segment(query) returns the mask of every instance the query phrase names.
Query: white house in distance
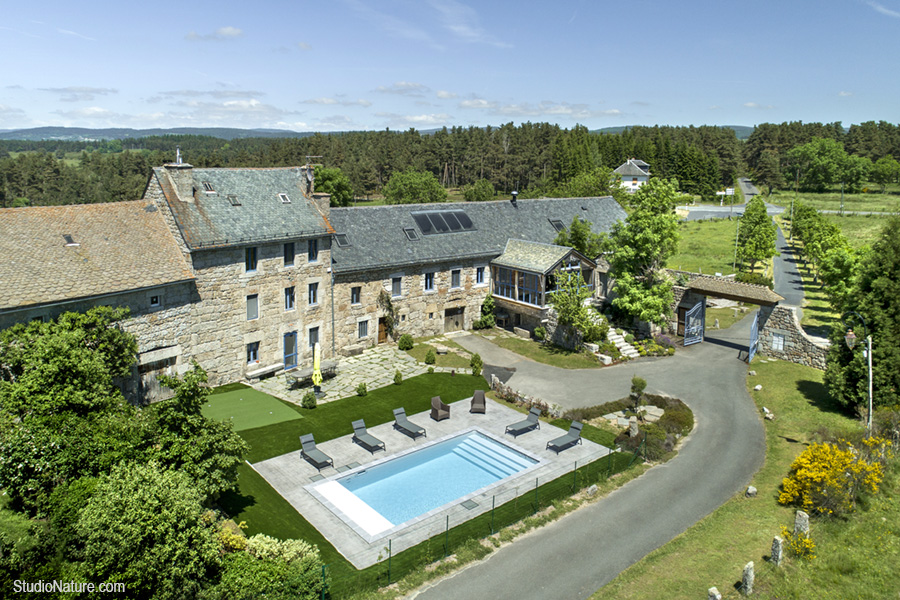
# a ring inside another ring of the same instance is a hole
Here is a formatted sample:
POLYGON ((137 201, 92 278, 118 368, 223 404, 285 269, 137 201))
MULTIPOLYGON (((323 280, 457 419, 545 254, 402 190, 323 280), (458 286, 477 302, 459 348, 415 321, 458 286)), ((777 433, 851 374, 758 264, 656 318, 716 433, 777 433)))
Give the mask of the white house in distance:
POLYGON ((649 170, 649 164, 639 159, 631 158, 614 170, 614 173, 618 174, 621 178, 621 185, 629 193, 633 193, 649 180, 650 173, 649 170))

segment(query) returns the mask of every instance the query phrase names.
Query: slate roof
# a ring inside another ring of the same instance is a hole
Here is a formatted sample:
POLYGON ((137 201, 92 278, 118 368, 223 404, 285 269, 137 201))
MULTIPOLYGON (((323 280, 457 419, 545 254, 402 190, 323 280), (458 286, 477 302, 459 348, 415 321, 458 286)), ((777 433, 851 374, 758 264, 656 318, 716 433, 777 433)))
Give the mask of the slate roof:
POLYGON ((734 281, 733 279, 713 276, 692 274, 686 287, 698 292, 733 300, 749 302, 764 305, 774 305, 783 300, 783 297, 765 286, 734 281))
MULTIPOLYGON (((641 168, 637 163, 638 161, 634 161, 630 159, 614 170, 615 173, 625 177, 648 176, 649 172, 641 168)), ((640 162, 646 165, 643 161, 639 161, 640 162)))
POLYGON ((491 262, 495 265, 543 274, 549 272, 557 263, 565 258, 573 251, 570 247, 514 239, 510 239, 507 244, 503 253, 491 262))
POLYGON ((482 258, 488 261, 502 254, 509 239, 518 239, 551 244, 558 233, 549 220, 559 218, 567 227, 576 215, 590 222, 595 232, 608 232, 616 221, 625 219, 626 213, 612 197, 591 198, 519 199, 515 206, 507 200, 470 203, 453 203, 337 208, 331 210, 330 221, 337 233, 347 234, 350 247, 332 246, 335 273, 347 273, 382 268, 397 268, 409 265, 482 258), (474 230, 427 235, 422 234, 410 213, 424 210, 464 210, 472 221, 474 230), (410 242, 403 228, 413 228, 418 235, 418 239, 410 242))
POLYGON ((192 202, 187 202, 177 196, 173 186, 169 185, 165 166, 153 169, 187 244, 190 249, 243 245, 257 242, 316 237, 333 233, 324 217, 304 193, 307 184, 305 168, 300 167, 248 169, 216 168, 203 169, 193 168, 192 173, 194 193, 192 202), (204 192, 204 182, 208 182, 215 192, 211 193, 204 192), (291 203, 283 203, 278 194, 287 194, 291 203), (234 206, 228 195, 235 196, 240 205, 234 206))
POLYGON ((98 204, 0 209, 0 302, 0 311, 164 285, 194 279, 189 266, 155 204, 149 200, 98 204), (67 246, 67 234, 76 245, 67 246))

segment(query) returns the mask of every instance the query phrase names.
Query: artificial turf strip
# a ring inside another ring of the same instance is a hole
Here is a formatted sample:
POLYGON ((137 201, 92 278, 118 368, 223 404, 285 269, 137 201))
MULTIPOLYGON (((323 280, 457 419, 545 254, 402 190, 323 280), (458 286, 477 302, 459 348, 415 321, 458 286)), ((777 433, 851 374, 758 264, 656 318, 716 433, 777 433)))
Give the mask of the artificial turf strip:
POLYGON ((220 421, 230 421, 233 425, 235 432, 267 426, 283 422, 302 419, 304 417, 293 406, 274 397, 247 386, 242 386, 235 389, 229 385, 230 391, 223 391, 217 390, 209 396, 201 409, 202 414, 208 418, 220 421))
POLYGON ((324 404, 314 409, 297 409, 304 418, 299 420, 286 421, 262 427, 241 430, 240 434, 251 446, 246 458, 251 464, 300 449, 299 435, 313 432, 317 444, 353 433, 351 422, 363 418, 369 428, 393 420, 393 408, 404 407, 408 415, 430 410, 430 398, 438 394, 444 402, 453 402, 471 397, 475 390, 485 390, 489 387, 483 378, 464 373, 453 376, 446 373, 422 374, 405 380, 399 385, 391 385, 371 391, 364 397, 355 396, 324 404))

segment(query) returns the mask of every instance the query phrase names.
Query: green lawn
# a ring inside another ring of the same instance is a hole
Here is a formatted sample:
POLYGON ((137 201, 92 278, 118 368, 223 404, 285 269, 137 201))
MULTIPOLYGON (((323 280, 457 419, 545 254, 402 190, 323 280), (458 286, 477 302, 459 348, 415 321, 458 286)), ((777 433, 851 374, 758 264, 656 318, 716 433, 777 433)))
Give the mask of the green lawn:
MULTIPOLYGON (((725 308, 707 308, 705 324, 707 330, 711 331, 715 331, 715 322, 717 318, 719 322, 719 329, 726 329, 730 327, 735 323, 743 319, 749 313, 738 310, 734 308, 727 307, 725 308)), ((756 306, 751 306, 751 310, 755 310, 756 306)))
POLYGON ((866 245, 870 245, 880 237, 881 232, 887 223, 887 217, 873 215, 863 216, 843 216, 831 214, 823 214, 822 216, 827 220, 837 225, 852 247, 859 248, 866 245))
POLYGON ((709 274, 721 273, 726 274, 733 274, 734 252, 737 220, 721 220, 685 221, 680 223, 679 230, 680 238, 677 251, 667 262, 667 267, 672 269, 709 274))
POLYGON ((847 520, 813 520, 811 530, 819 557, 809 563, 790 558, 786 567, 778 571, 764 560, 781 525, 792 525, 794 509, 777 504, 777 493, 793 459, 811 442, 817 441, 816 433, 822 426, 838 432, 859 432, 861 424, 833 403, 822 383, 822 371, 780 361, 763 363, 758 359, 751 365, 758 375, 748 377, 748 390, 760 383, 762 391, 749 391, 760 411, 763 405, 776 414, 775 421, 765 421, 767 448, 765 464, 750 483, 759 489, 757 498, 749 499, 740 494, 671 542, 644 558, 594 595, 592 600, 670 598, 674 600, 704 597, 707 589, 716 586, 725 599, 742 598, 733 586, 740 579, 743 566, 752 559, 757 569, 754 597, 774 599, 843 598, 897 598, 900 587, 895 571, 900 561, 900 486, 895 473, 883 491, 847 520))
MULTIPOLYGON (((860 211, 871 212, 897 212, 900 208, 900 196, 895 190, 891 193, 881 194, 878 186, 870 185, 868 193, 850 194, 845 192, 843 202, 843 211, 848 212, 860 211)), ((841 199, 840 186, 838 185, 835 191, 820 193, 801 192, 797 195, 792 191, 777 191, 763 198, 769 203, 782 206, 789 209, 792 201, 797 199, 819 210, 832 210, 839 211, 841 207, 841 199)))
MULTIPOLYGON (((435 353, 436 361, 433 366, 453 368, 464 370, 469 368, 470 360, 462 357, 452 352, 442 355, 435 353)), ((426 343, 417 343, 412 349, 407 352, 418 361, 424 363, 426 355, 429 349, 434 350, 434 346, 426 343)), ((442 343, 447 347, 451 344, 442 343)))
POLYGON ((598 368, 602 366, 594 355, 584 352, 578 352, 524 338, 496 334, 493 330, 484 330, 489 335, 497 335, 491 341, 496 345, 532 360, 557 367, 569 369, 598 368))
POLYGON ((211 395, 202 408, 202 413, 205 417, 217 420, 230 421, 233 425, 236 432, 270 425, 287 421, 298 420, 303 418, 298 408, 291 404, 247 386, 241 386, 237 388, 231 384, 229 391, 221 390, 211 395))

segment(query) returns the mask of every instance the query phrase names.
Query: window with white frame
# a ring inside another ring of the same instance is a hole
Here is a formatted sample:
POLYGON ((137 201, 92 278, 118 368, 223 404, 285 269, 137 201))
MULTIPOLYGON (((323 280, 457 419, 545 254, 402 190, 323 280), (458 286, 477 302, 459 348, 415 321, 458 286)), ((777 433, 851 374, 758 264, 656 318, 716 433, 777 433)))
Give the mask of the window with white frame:
POLYGON ((398 297, 402 295, 402 276, 396 276, 392 278, 392 297, 398 297))
POLYGON ((425 272, 424 275, 424 291, 430 292, 435 290, 435 272, 425 272))
POLYGON ((256 341, 247 344, 247 364, 255 363, 259 363, 259 350, 260 342, 256 341))
POLYGON ((151 295, 149 299, 150 307, 153 308, 158 308, 162 306, 162 295, 151 295))
POLYGON ((358 338, 360 339, 368 337, 368 320, 358 322, 358 338))
POLYGON ((318 305, 318 282, 313 283, 308 284, 308 301, 309 305, 318 305))
POLYGON ((485 285, 485 266, 480 266, 476 268, 476 276, 475 281, 476 285, 485 285))
POLYGON ((772 344, 772 349, 775 351, 783 351, 784 347, 785 335, 777 333, 773 333, 772 344))
POLYGON ((319 327, 313 327, 308 330, 308 340, 309 348, 312 349, 314 348, 315 344, 319 342, 319 327))
POLYGON ((253 294, 246 297, 247 320, 256 320, 259 316, 259 301, 258 294, 253 294))
POLYGON ((461 269, 455 269, 451 271, 451 288, 457 288, 461 287, 461 269))
POLYGON ((350 298, 351 304, 361 304, 361 286, 355 286, 351 287, 351 291, 350 298))

